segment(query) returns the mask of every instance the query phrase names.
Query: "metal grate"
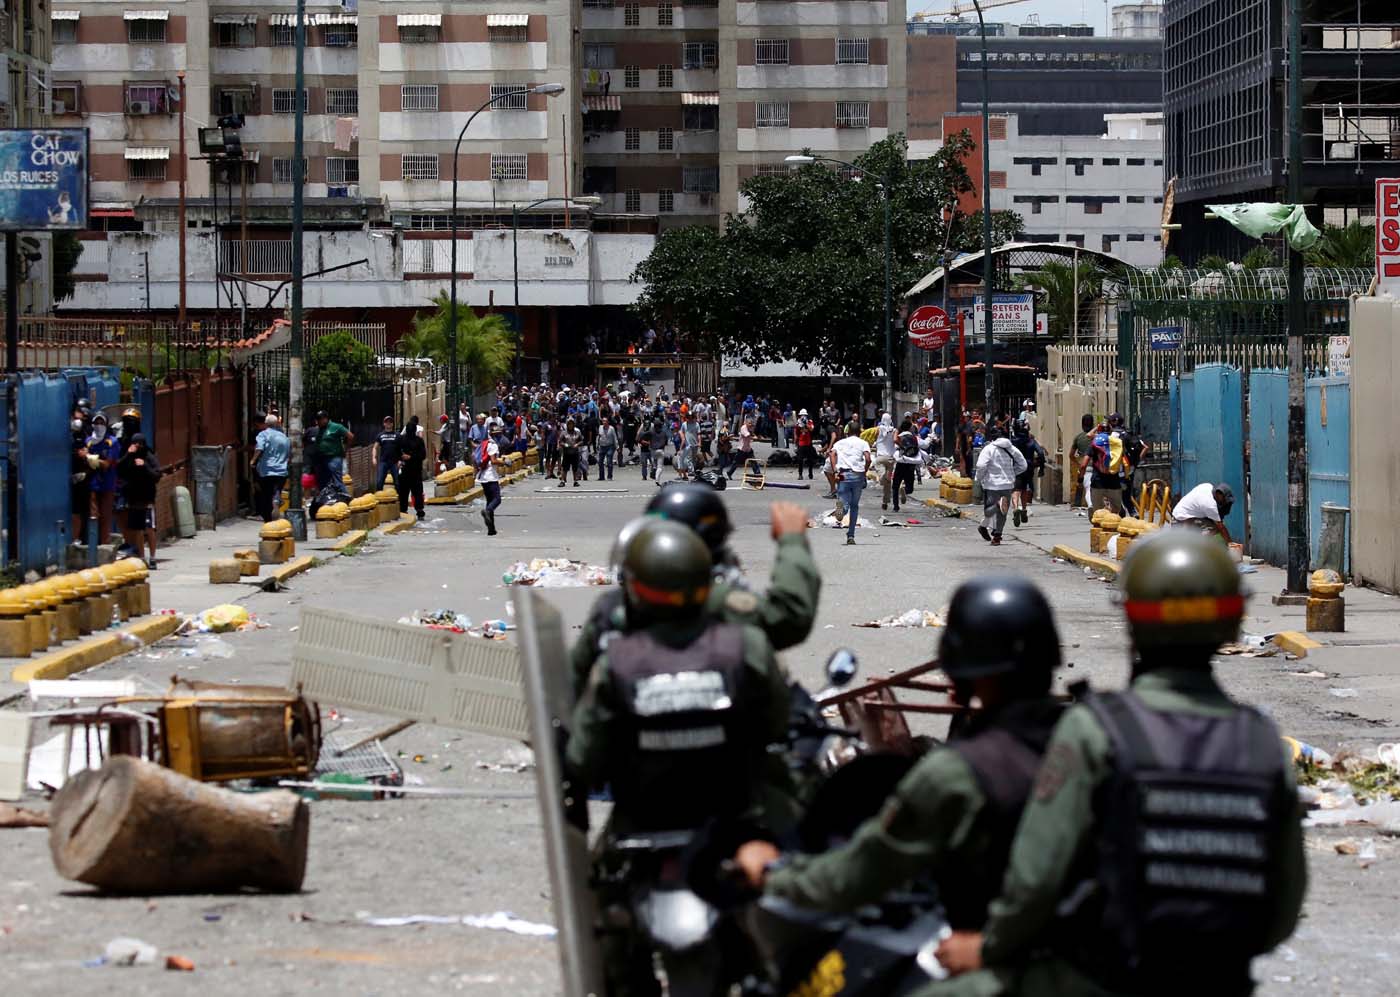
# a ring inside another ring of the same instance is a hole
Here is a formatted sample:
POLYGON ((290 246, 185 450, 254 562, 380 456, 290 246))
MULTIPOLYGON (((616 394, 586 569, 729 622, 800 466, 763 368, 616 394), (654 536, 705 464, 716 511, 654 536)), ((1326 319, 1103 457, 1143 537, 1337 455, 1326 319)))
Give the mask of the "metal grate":
POLYGON ((359 109, 358 90, 354 88, 334 88, 326 90, 326 114, 341 116, 357 116, 359 109))
MULTIPOLYGON (((273 89, 272 94, 272 109, 274 113, 295 113, 294 90, 290 89, 273 89)), ((309 112, 309 104, 308 91, 304 89, 302 93, 302 109, 304 114, 309 112)))
POLYGON ((395 761, 388 756, 381 742, 375 741, 343 753, 342 745, 352 743, 351 739, 331 735, 326 738, 315 771, 315 778, 333 774, 342 774, 358 776, 372 782, 397 786, 402 783, 402 770, 395 761))
POLYGON ((439 159, 436 154, 428 153, 404 153, 401 158, 401 178, 406 181, 423 180, 439 180, 439 159))
POLYGON ((789 104, 785 102, 757 102, 756 107, 756 128, 789 128, 789 104))
POLYGON ((869 128, 869 116, 870 104, 866 101, 837 101, 836 106, 836 119, 835 123, 837 128, 869 128))
POLYGON ((671 89, 674 85, 674 66, 670 64, 663 64, 658 66, 657 71, 657 85, 659 89, 671 89))
POLYGON ((837 39, 836 46, 836 61, 838 65, 855 64, 864 65, 869 63, 869 39, 847 39, 837 39))
POLYGON ((527 111, 527 102, 528 88, 523 87, 519 84, 492 84, 490 90, 490 97, 495 102, 491 106, 494 110, 511 111, 527 111))
POLYGON ((490 170, 492 179, 499 181, 516 181, 528 179, 528 154, 491 154, 490 161, 490 170))
POLYGON ((755 39, 755 65, 787 65, 789 61, 789 41, 785 39, 755 39))
POLYGON ((657 136, 657 146, 659 151, 673 151, 674 147, 674 129, 667 126, 658 128, 657 136))
POLYGON ((406 112, 411 111, 429 111, 434 112, 439 109, 439 90, 438 85, 401 85, 401 110, 406 112))

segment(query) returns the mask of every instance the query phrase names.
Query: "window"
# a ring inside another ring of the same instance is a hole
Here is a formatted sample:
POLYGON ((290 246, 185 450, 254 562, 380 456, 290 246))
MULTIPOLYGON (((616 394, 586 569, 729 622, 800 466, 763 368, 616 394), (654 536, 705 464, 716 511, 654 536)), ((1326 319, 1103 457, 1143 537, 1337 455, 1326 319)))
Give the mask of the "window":
POLYGON ((663 64, 658 66, 657 73, 657 85, 659 89, 671 89, 674 85, 674 67, 669 64, 663 64))
POLYGON ((583 0, 582 5, 585 8, 613 8, 613 0, 583 0))
POLYGON ((1102 252, 1112 252, 1116 242, 1121 240, 1121 235, 1102 235, 1102 252))
MULTIPOLYGON (((272 89, 272 108, 274 113, 295 113, 294 93, 293 89, 272 89)), ((309 113, 309 107, 308 90, 302 89, 302 113, 309 113)))
POLYGON ((626 128, 624 131, 624 147, 625 151, 637 151, 640 147, 640 130, 636 128, 626 128))
POLYGON ((1137 195, 1129 195, 1127 198, 1127 203, 1132 204, 1145 204, 1145 196, 1137 195))
MULTIPOLYGON (((79 93, 81 85, 77 82, 65 83, 56 82, 53 86, 51 91, 52 103, 52 113, 57 115, 80 113, 79 93)), ((55 21, 55 25, 72 22, 55 21)))
POLYGON ((1120 165, 1120 159, 1115 157, 1113 158, 1104 158, 1102 161, 1102 165, 1106 167, 1111 166, 1116 167, 1120 165))
POLYGON ((670 213, 674 212, 674 191, 670 189, 660 189, 658 192, 658 213, 670 213))
POLYGON ((718 127, 718 107, 713 105, 689 105, 683 107, 683 131, 715 131, 718 127))
POLYGON ((869 63, 869 39, 836 39, 836 64, 841 65, 864 65, 869 63))
POLYGON ((75 44, 77 40, 77 31, 78 23, 77 19, 61 20, 55 18, 52 22, 52 44, 75 44))
POLYGON ((674 22, 674 10, 672 0, 659 0, 657 8, 657 22, 658 26, 672 26, 674 22))
POLYGON ((1154 196, 1152 200, 1154 204, 1163 204, 1163 196, 1154 196))
POLYGON ((640 70, 638 66, 633 65, 624 68, 624 88, 631 89, 637 89, 640 85, 640 70))
POLYGON ((220 89, 217 94, 217 107, 219 115, 241 114, 245 115, 256 114, 259 110, 254 89, 250 87, 220 89))
POLYGON ((1085 240, 1085 236, 1082 234, 1066 234, 1064 240, 1067 243, 1075 245, 1080 248, 1084 248, 1085 240))
POLYGON ((1053 166, 1058 164, 1058 159, 1051 157, 1016 157, 1012 159, 1013 165, 1022 166, 1030 166, 1030 171, 1032 176, 1041 176, 1043 167, 1048 166, 1053 166))
POLYGON ((1006 171, 998 171, 994 170, 989 173, 990 188, 995 189, 1005 189, 1007 186, 1007 175, 1006 171))
POLYGON ((657 147, 659 151, 672 151, 674 148, 674 129, 670 127, 659 127, 657 133, 657 147))
MULTIPOLYGON (((294 182, 292 166, 293 160, 289 158, 273 158, 273 183, 290 184, 294 182)), ((309 175, 308 159, 302 158, 302 183, 305 184, 309 175)))
POLYGON ((488 14, 488 35, 491 42, 512 43, 524 43, 528 41, 528 23, 529 15, 497 15, 498 23, 492 23, 492 18, 488 14), (512 23, 504 23, 507 19, 512 23))
POLYGON ((610 68, 616 65, 614 45, 606 44, 585 44, 584 49, 584 68, 605 69, 610 68))
POLYGON ((142 181, 146 182, 161 181, 166 180, 167 161, 159 159, 131 159, 126 161, 127 169, 127 179, 131 181, 142 181))
POLYGON ((640 213, 641 209, 641 193, 639 189, 634 188, 626 190, 625 194, 624 211, 627 213, 640 213))
POLYGON ((836 106, 836 128, 867 128, 869 124, 869 101, 837 101, 836 106))
POLYGON ((528 179, 528 154, 491 154, 490 161, 490 170, 492 179, 499 181, 520 181, 528 179))
POLYGON ((358 90, 353 88, 344 89, 327 89, 325 94, 326 98, 326 114, 340 116, 358 116, 358 90))
POLYGON ((129 84, 126 88, 125 108, 128 115, 142 115, 164 113, 168 110, 168 87, 164 82, 151 84, 129 84))
POLYGON ((359 184, 359 166, 358 159, 350 158, 328 157, 326 161, 326 183, 331 184, 359 184))
POLYGON ((756 115, 755 122, 757 128, 789 128, 789 102, 757 102, 756 107, 756 115))
POLYGON ((1146 161, 1142 158, 1128 158, 1126 161, 1126 165, 1130 167, 1140 167, 1145 166, 1146 161))
POLYGON ((1125 240, 1130 243, 1144 243, 1146 239, 1145 233, 1128 233, 1125 240))
POLYGON ((135 19, 126 21, 128 43, 162 43, 166 41, 166 20, 150 19, 135 19))
POLYGON ((1153 167, 1159 167, 1163 166, 1163 159, 1153 159, 1153 167))
POLYGON ((270 41, 273 47, 291 47, 295 45, 295 26, 290 24, 273 23, 271 27, 270 41))
POLYGON ((785 39, 755 39, 755 64, 760 65, 787 65, 789 61, 789 41, 785 39))
POLYGON ((217 47, 242 48, 250 48, 256 46, 256 29, 254 23, 214 23, 214 31, 213 44, 217 47))
POLYGON ((1075 176, 1082 177, 1085 175, 1085 168, 1094 162, 1091 158, 1066 158, 1066 165, 1073 167, 1075 176))
POLYGON ((442 34, 440 25, 402 25, 398 26, 399 41, 403 43, 416 44, 427 44, 439 42, 442 34))
POLYGON ((1091 200, 1086 200, 1083 205, 1083 210, 1086 215, 1099 215, 1103 213, 1103 206, 1102 202, 1091 200))
POLYGON ((683 50, 683 68, 688 69, 715 68, 717 64, 718 42, 685 42, 683 50))
POLYGON ((639 26, 640 20, 640 8, 639 4, 633 3, 627 3, 624 7, 624 26, 639 26))
POLYGON ((326 25, 322 28, 324 45, 331 47, 357 47, 358 39, 358 24, 340 24, 326 25))
POLYGON ((438 111, 438 85, 401 85, 401 110, 406 112, 433 111, 438 111))
POLYGON ((688 166, 683 168, 683 192, 688 193, 696 193, 705 194, 718 192, 718 166, 700 166, 692 167, 688 166))
POLYGON ((504 111, 527 111, 527 93, 528 87, 520 84, 492 84, 490 90, 491 99, 502 98, 498 102, 491 105, 492 109, 504 111))
POLYGON ((439 180, 439 157, 435 154, 414 153, 416 154, 403 154, 401 158, 401 176, 404 181, 439 180))

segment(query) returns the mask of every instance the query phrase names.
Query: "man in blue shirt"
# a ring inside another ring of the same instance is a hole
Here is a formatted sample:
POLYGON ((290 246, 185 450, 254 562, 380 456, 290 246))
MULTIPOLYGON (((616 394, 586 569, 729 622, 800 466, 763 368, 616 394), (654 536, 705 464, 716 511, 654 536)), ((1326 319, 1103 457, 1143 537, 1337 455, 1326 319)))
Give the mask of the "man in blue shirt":
POLYGON ((264 420, 265 428, 256 436, 254 453, 251 464, 257 480, 256 497, 256 508, 265 523, 280 518, 278 498, 285 483, 288 470, 289 440, 281 428, 279 416, 270 413, 264 420))

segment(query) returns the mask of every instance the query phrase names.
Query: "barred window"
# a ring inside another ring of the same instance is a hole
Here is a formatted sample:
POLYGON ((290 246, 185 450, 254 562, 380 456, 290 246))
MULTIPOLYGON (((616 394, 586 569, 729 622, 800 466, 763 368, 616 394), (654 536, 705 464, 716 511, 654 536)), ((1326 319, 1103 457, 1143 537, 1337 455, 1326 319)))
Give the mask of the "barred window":
POLYGON ((670 213, 674 212, 674 191, 671 189, 660 189, 658 192, 658 213, 670 213))
POLYGON ((439 158, 436 154, 426 153, 406 153, 401 156, 401 178, 406 181, 439 180, 439 158))
POLYGON ((220 115, 242 114, 247 115, 256 114, 258 110, 253 89, 246 87, 241 88, 227 88, 217 91, 217 108, 220 115))
MULTIPOLYGON (((272 109, 274 113, 295 113, 294 89, 272 89, 272 109)), ((302 113, 309 113, 309 107, 308 90, 302 89, 302 113)))
POLYGON ((685 69, 716 68, 718 59, 718 42, 685 42, 683 50, 683 65, 685 69))
POLYGON ((528 88, 520 84, 492 84, 490 90, 491 99, 502 98, 490 106, 494 109, 506 111, 527 111, 527 94, 528 88))
POLYGON ((671 89, 674 85, 674 66, 669 64, 663 64, 658 66, 657 71, 657 85, 659 89, 671 89))
POLYGON ((718 193, 718 167, 708 166, 700 166, 692 167, 688 166, 683 168, 683 190, 687 193, 718 193))
POLYGON ((215 47, 249 48, 256 46, 256 31, 255 24, 241 23, 217 23, 213 25, 214 31, 212 43, 215 47))
POLYGON ((166 21, 153 19, 135 19, 126 21, 127 39, 129 43, 162 43, 166 41, 166 21))
POLYGON ((327 114, 339 116, 356 116, 358 112, 358 90, 353 88, 326 89, 326 110, 327 114))
POLYGON ((640 84, 640 68, 636 65, 624 67, 624 88, 633 89, 639 88, 640 84))
POLYGON ((674 8, 671 0, 659 0, 657 8, 657 22, 658 26, 672 26, 674 23, 674 8))
MULTIPOLYGON (((289 158, 273 158, 273 183, 290 184, 294 182, 293 173, 293 160, 289 158)), ((303 157, 302 164, 302 183, 304 184, 308 175, 307 160, 303 157)))
POLYGON ((134 159, 126 161, 128 180, 141 182, 164 181, 166 177, 167 161, 155 159, 134 159))
POLYGON ((358 39, 358 24, 339 24, 337 25, 327 25, 323 27, 323 41, 326 46, 333 47, 357 47, 358 39))
POLYGON ((757 65, 787 65, 789 61, 789 41, 785 39, 755 39, 755 61, 757 65))
POLYGON ((359 163, 357 158, 329 157, 326 160, 326 183, 331 184, 359 184, 359 163))
POLYGON ((295 45, 295 26, 287 24, 272 24, 270 39, 273 47, 290 47, 295 45))
POLYGON ((585 8, 612 8, 614 5, 613 0, 582 0, 582 6, 585 8))
POLYGON ((52 44, 73 44, 77 42, 77 32, 78 22, 74 20, 53 20, 52 25, 52 44))
POLYGON ((870 106, 868 101, 837 101, 836 106, 836 128, 869 128, 869 110, 870 106))
POLYGON ((837 39, 836 46, 836 61, 837 65, 852 64, 864 65, 869 63, 869 39, 837 39))
POLYGON ((624 6, 624 26, 639 26, 640 20, 640 8, 639 4, 633 3, 629 3, 624 6))
POLYGON ((626 128, 624 131, 624 147, 625 151, 635 151, 640 149, 640 130, 637 128, 626 128))
POLYGON ((439 110, 438 99, 438 85, 401 85, 401 110, 406 112, 413 111, 435 111, 439 110))
POLYGON ((657 146, 659 151, 672 151, 674 148, 674 129, 670 127, 659 127, 657 134, 657 146))
POLYGON ((789 128, 789 102, 757 102, 756 107, 756 128, 789 128))
POLYGON ((790 169, 787 163, 764 163, 756 166, 755 171, 755 175, 760 177, 771 176, 785 176, 789 174, 790 169))
POLYGON ((528 154, 491 154, 490 161, 490 170, 492 179, 499 181, 516 181, 528 179, 528 154))
POLYGON ((404 43, 437 43, 441 38, 441 25, 399 25, 398 30, 399 42, 404 43))
POLYGON ((585 44, 584 49, 584 68, 607 69, 616 65, 615 52, 614 46, 610 44, 585 44))
POLYGON ((640 213, 641 209, 641 193, 639 189, 633 188, 625 191, 625 203, 624 210, 628 213, 640 213))

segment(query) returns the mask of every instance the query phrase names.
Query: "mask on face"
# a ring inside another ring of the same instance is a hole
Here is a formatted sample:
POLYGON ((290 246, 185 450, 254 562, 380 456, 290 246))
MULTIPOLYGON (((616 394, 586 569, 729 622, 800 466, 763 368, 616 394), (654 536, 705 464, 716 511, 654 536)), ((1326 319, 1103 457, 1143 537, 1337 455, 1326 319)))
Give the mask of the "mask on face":
POLYGON ((81 431, 84 426, 82 419, 73 419, 70 423, 71 429, 75 431, 81 431))
POLYGON ((104 439, 108 432, 108 427, 104 424, 95 424, 93 427, 93 434, 96 439, 104 439))

